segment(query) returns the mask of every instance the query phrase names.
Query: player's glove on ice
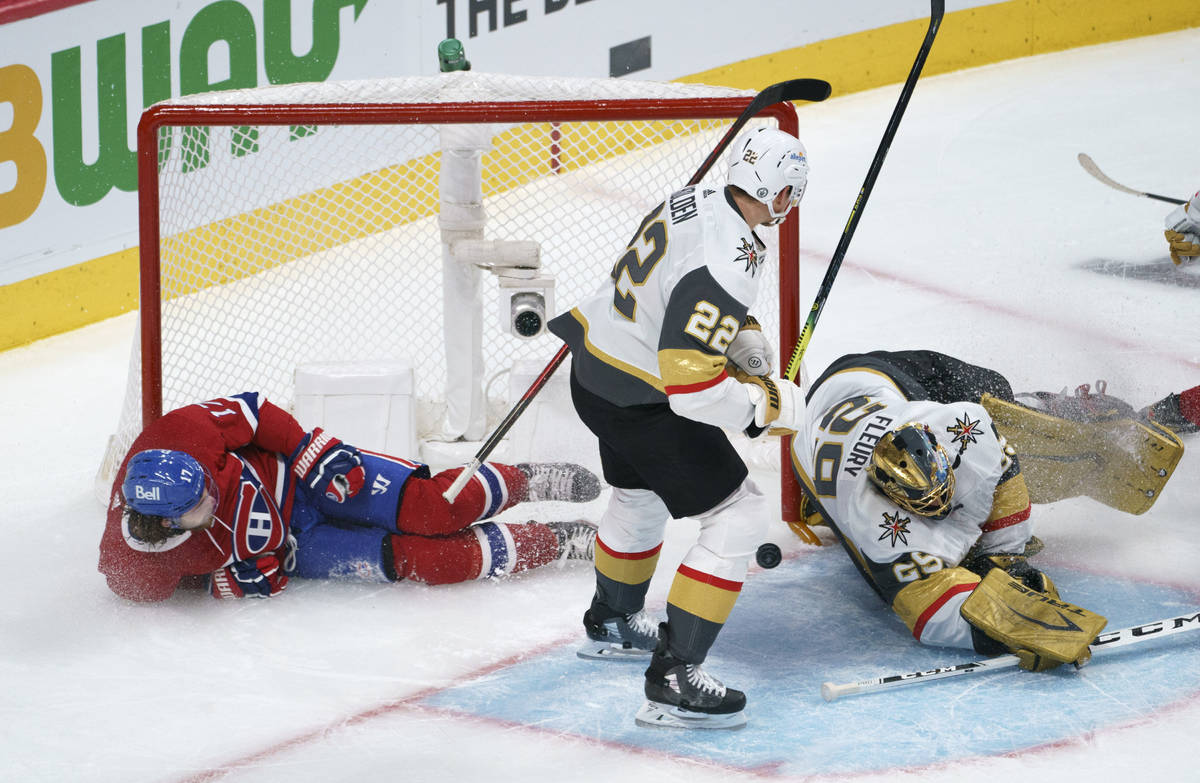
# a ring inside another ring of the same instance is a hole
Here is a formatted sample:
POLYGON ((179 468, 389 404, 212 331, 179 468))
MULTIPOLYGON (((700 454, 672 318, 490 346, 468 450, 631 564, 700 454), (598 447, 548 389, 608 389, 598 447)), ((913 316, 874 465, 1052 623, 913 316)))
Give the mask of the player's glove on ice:
POLYGON ((354 496, 363 486, 366 478, 361 455, 357 449, 326 433, 320 428, 316 428, 305 436, 290 458, 292 472, 313 497, 323 496, 339 504, 354 496))
POLYGON ((1189 202, 1172 211, 1165 219, 1165 236, 1168 243, 1172 261, 1177 265, 1200 257, 1200 193, 1196 193, 1189 202))
POLYGON ((773 368, 771 347, 758 322, 753 316, 747 315, 738 332, 730 343, 726 351, 726 358, 739 369, 752 376, 762 376, 769 375, 773 368))
POLYGON ((1200 235, 1172 230, 1166 230, 1164 233, 1169 246, 1170 256, 1174 264, 1179 265, 1200 256, 1200 235))
POLYGON ((277 595, 284 590, 288 582, 288 578, 281 569, 279 561, 274 553, 269 553, 251 560, 235 562, 228 566, 214 572, 211 576, 210 591, 215 598, 268 598, 277 595))

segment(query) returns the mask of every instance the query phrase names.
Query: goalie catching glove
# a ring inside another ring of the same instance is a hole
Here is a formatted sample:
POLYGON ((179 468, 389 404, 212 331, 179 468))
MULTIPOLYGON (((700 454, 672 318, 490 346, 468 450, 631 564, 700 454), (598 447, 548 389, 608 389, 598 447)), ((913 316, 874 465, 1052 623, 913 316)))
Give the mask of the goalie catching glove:
POLYGON ((993 567, 973 590, 961 607, 961 614, 975 629, 975 649, 984 654, 998 654, 1006 650, 1018 656, 1021 668, 1033 671, 1046 671, 1069 661, 1081 666, 1091 658, 1089 646, 1108 621, 1102 616, 1059 599, 1054 595, 1033 588, 1001 567, 993 567))

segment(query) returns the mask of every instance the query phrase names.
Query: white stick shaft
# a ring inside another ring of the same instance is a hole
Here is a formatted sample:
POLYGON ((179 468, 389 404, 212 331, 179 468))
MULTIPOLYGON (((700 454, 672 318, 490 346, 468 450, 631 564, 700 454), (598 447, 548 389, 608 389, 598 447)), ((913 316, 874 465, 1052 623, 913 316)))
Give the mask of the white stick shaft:
POLYGON ((1175 204, 1183 204, 1187 201, 1179 199, 1134 189, 1117 182, 1109 177, 1101 171, 1096 163, 1086 153, 1079 153, 1076 158, 1080 164, 1088 173, 1101 182, 1119 191, 1138 196, 1175 204))
POLYGON ((1077 158, 1081 166, 1091 175, 1108 186, 1120 191, 1139 196, 1144 196, 1147 194, 1121 184, 1110 178, 1101 171, 1098 166, 1086 153, 1079 153, 1077 158))
MULTIPOLYGON (((1020 663, 1016 655, 1001 655, 993 658, 926 670, 887 675, 877 678, 842 684, 826 682, 821 685, 821 693, 825 701, 833 701, 841 697, 931 681, 937 679, 1014 667, 1020 663)), ((1102 633, 1089 645, 1093 653, 1117 647, 1140 643, 1155 638, 1200 629, 1200 610, 1195 612, 1145 624, 1102 633)))
POLYGON ((1015 667, 1020 663, 1017 655, 1001 655, 993 658, 931 669, 890 675, 851 683, 839 684, 828 682, 822 683, 821 692, 825 701, 833 701, 840 697, 927 682, 932 680, 987 671, 1015 667))
POLYGON ((443 494, 444 499, 452 504, 456 498, 466 484, 474 475, 482 463, 476 458, 465 465, 461 472, 450 486, 443 494))

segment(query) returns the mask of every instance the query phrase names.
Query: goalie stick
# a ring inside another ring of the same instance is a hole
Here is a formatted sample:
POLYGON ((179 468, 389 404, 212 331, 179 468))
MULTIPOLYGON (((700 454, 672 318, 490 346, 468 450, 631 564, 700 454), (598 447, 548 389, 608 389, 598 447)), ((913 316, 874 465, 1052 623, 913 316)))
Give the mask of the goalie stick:
MULTIPOLYGON (((773 84, 759 92, 736 119, 714 149, 686 185, 697 185, 744 126, 755 116, 766 108, 780 102, 800 100, 819 103, 829 97, 832 88, 829 83, 821 79, 801 78, 773 84)), ((568 352, 567 346, 563 345, 527 390, 484 442, 471 461, 467 463, 442 497, 452 503, 462 489, 515 423, 565 359, 568 352)))
MULTIPOLYGON (((842 684, 826 682, 821 685, 821 695, 829 703, 841 697, 878 691, 901 686, 925 683, 937 679, 1017 667, 1020 659, 1015 655, 1002 655, 992 658, 919 671, 886 675, 881 677, 842 684)), ((1195 612, 1140 625, 1102 633, 1091 643, 1090 648, 1093 653, 1113 648, 1139 643, 1164 636, 1200 629, 1200 610, 1195 612)))
POLYGON ((1084 170, 1101 182, 1116 190, 1135 195, 1178 205, 1186 204, 1188 201, 1137 190, 1121 184, 1112 179, 1102 172, 1090 156, 1084 153, 1079 153, 1076 158, 1084 170))
POLYGON ((928 29, 889 121, 843 232, 826 272, 784 374, 785 379, 794 382, 798 374, 801 361, 846 253, 850 242, 874 185, 940 26, 944 12, 944 0, 931 0, 931 15, 928 29))

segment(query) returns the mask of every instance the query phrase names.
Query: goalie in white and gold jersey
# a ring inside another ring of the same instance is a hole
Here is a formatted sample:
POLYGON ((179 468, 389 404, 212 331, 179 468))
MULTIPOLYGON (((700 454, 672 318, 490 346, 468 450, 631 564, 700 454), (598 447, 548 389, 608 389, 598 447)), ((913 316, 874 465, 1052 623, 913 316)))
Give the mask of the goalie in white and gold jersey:
POLYGON ((932 351, 875 352, 838 358, 811 387, 807 399, 807 419, 793 440, 793 465, 805 489, 807 515, 832 527, 864 578, 923 644, 969 648, 986 655, 1015 652, 1026 669, 1041 670, 1088 658, 1088 645, 1105 624, 1105 618, 1061 599, 1052 580, 1028 561, 1041 545, 1033 536, 1030 504, 1085 494, 1128 513, 1144 513, 1158 496, 1183 452, 1176 432, 1196 431, 1187 414, 1200 386, 1136 411, 1116 398, 1081 387, 1075 395, 1040 393, 1017 397, 1002 374, 932 351))

